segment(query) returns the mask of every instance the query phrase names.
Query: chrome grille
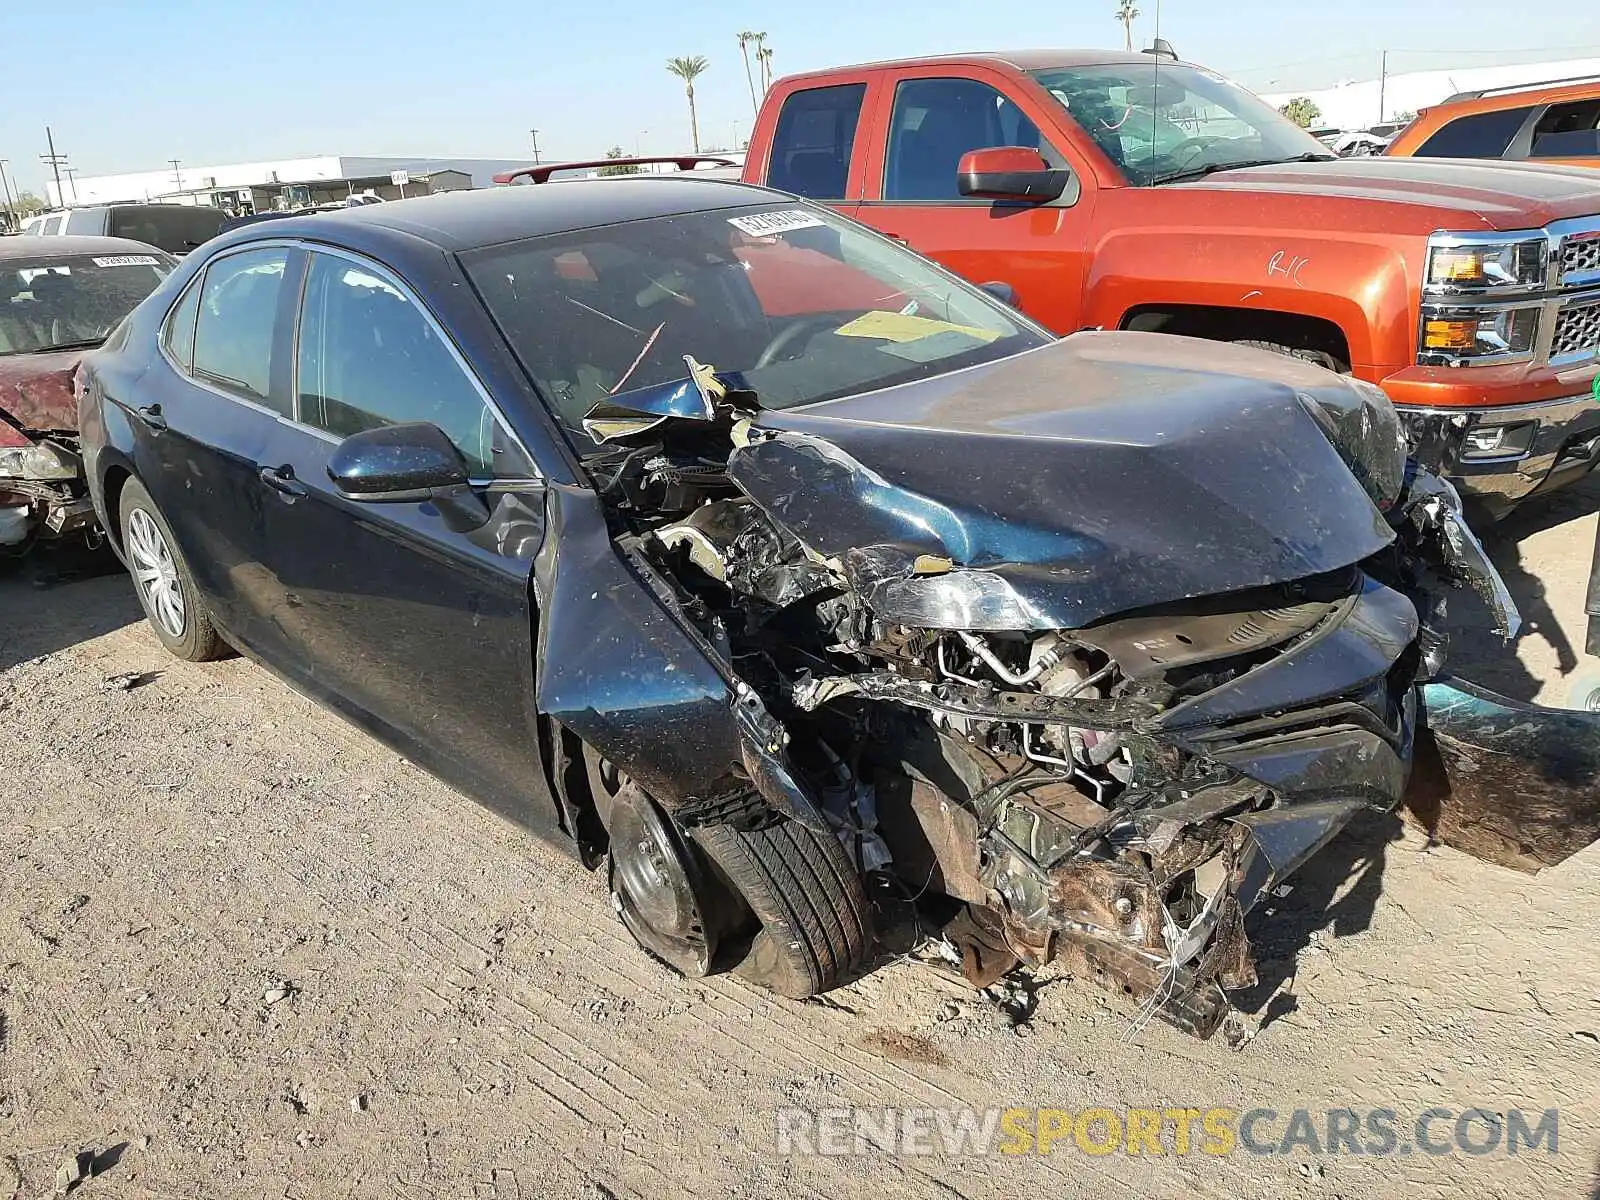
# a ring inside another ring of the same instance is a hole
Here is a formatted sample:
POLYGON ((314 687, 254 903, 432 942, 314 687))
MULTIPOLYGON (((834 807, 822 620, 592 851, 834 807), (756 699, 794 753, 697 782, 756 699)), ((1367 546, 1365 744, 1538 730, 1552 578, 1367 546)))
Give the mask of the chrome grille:
POLYGON ((1600 300, 1578 305, 1563 308, 1558 317, 1551 349, 1551 358, 1562 358, 1594 354, 1600 347, 1600 300))
POLYGON ((1581 234, 1566 239, 1561 250, 1561 266, 1563 278, 1577 274, 1600 273, 1600 236, 1581 234))

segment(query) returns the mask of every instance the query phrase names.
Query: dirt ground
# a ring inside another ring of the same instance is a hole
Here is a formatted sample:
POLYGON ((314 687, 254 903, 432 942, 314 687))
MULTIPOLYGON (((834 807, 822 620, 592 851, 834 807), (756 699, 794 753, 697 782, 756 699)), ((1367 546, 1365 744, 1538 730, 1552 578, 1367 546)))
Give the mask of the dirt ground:
MULTIPOLYGON (((1435 847, 1391 817, 1344 834, 1251 929, 1262 945, 1263 983, 1251 996, 1253 1039, 1198 1042, 1157 1023, 1135 1032, 1131 1012, 1085 984, 1049 981, 1026 1022, 920 961, 898 960, 817 1004, 786 1003, 729 978, 686 983, 648 962, 609 915, 602 879, 498 820, 242 660, 192 667, 167 659, 142 625, 127 579, 110 573, 37 586, 24 577, 0 582, 0 1198, 48 1196, 80 1153, 85 1197, 765 1197, 1199 1196, 1213 1199, 1600 1196, 1600 979, 1594 964, 1600 904, 1600 847, 1532 879, 1435 847), (1390 1108, 1407 1120, 1429 1108, 1560 1110, 1559 1150, 1485 1155, 1088 1156, 1067 1145, 1050 1156, 779 1155, 774 1114, 854 1105, 1015 1107, 1390 1108), (139 672, 126 691, 106 683, 139 672)), ((1533 626, 1514 658, 1479 640, 1479 675, 1523 696, 1555 696, 1581 656, 1581 597, 1600 498, 1597 486, 1520 514, 1495 543, 1533 626)))

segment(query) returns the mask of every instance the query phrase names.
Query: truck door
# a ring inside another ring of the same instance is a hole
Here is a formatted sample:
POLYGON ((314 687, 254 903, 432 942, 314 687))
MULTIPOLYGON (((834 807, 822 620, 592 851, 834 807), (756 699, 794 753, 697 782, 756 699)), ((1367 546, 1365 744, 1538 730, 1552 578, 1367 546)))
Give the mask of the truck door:
POLYGON ((883 72, 884 92, 878 111, 888 115, 871 123, 872 137, 857 145, 864 176, 863 199, 852 215, 976 283, 1005 282, 1014 289, 1017 306, 1060 335, 1080 329, 1090 210, 1094 199, 1094 179, 1081 162, 1062 150, 1060 135, 1041 133, 1051 125, 1029 96, 998 71, 945 66, 883 72), (1072 168, 1078 182, 1073 203, 1034 204, 961 197, 957 187, 958 163, 966 151, 997 146, 1036 148, 1050 166, 1072 168))

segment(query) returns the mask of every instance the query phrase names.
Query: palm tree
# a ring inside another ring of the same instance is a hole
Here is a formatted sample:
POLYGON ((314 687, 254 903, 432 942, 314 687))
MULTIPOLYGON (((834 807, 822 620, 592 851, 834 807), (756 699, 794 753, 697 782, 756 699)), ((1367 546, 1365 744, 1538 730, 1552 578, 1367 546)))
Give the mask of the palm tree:
POLYGON ((738 41, 747 78, 747 82, 754 112, 759 113, 759 104, 756 94, 754 81, 751 71, 751 65, 748 48, 752 42, 759 44, 759 40, 764 38, 766 34, 747 31, 738 33, 738 41))
POLYGON ((763 96, 769 90, 772 84, 772 71, 771 62, 773 54, 772 49, 764 44, 765 34, 761 34, 762 41, 757 50, 757 56, 761 69, 763 96))
POLYGON ((1133 0, 1119 0, 1116 17, 1125 27, 1125 46, 1128 51, 1132 52, 1132 23, 1140 14, 1133 0))
POLYGON ((667 70, 684 81, 691 122, 691 133, 693 153, 699 154, 698 130, 695 97, 694 80, 708 69, 709 64, 707 59, 701 56, 671 58, 666 63, 667 70))

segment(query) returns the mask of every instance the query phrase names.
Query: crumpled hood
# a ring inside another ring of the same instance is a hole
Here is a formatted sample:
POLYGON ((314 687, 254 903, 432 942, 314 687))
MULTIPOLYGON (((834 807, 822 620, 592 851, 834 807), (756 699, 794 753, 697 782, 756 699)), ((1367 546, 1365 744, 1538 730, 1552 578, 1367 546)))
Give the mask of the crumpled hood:
POLYGON ((1331 161, 1297 163, 1219 171, 1202 179, 1161 188, 1279 195, 1298 201, 1336 199, 1373 202, 1414 209, 1428 233, 1437 228, 1471 229, 1480 224, 1499 231, 1539 227, 1556 220, 1600 214, 1600 174, 1588 168, 1518 163, 1400 157, 1358 157, 1331 161))
POLYGON ((77 403, 73 393, 72 379, 85 350, 75 349, 42 353, 0 356, 0 421, 19 429, 34 432, 58 432, 75 431, 78 426, 77 403))
POLYGON ((981 367, 855 397, 759 415, 750 441, 730 456, 730 475, 750 497, 812 550, 841 562, 884 619, 932 627, 983 629, 1074 628, 1138 607, 1293 580, 1350 565, 1388 544, 1393 532, 1346 460, 1368 474, 1375 496, 1396 488, 1401 460, 1391 409, 1375 407, 1332 373, 1264 352, 1153 334, 1090 333, 981 367))

